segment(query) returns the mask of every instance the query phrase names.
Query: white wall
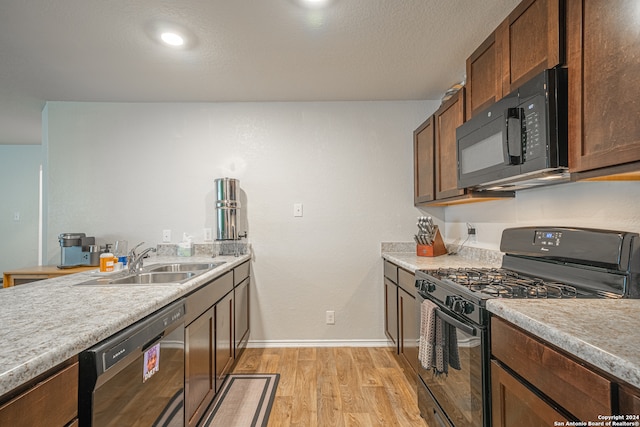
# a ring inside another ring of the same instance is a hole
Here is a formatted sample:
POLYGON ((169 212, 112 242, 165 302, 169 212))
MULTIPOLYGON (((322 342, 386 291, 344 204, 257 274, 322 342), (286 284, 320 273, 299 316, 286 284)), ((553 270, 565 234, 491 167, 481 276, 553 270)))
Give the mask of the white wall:
POLYGON ((43 148, 39 145, 0 145, 0 237, 0 272, 37 265, 38 259, 38 208, 39 174, 43 148), (19 220, 15 221, 14 214, 19 213, 19 220))
POLYGON ((438 106, 439 102, 415 102, 240 103, 162 104, 78 103, 47 103, 44 143, 48 154, 48 260, 58 260, 57 235, 64 232, 84 232, 99 239, 100 244, 122 238, 155 244, 161 240, 162 229, 173 229, 174 240, 185 231, 201 240, 203 227, 215 227, 214 179, 227 176, 237 178, 245 195, 249 237, 255 251, 251 327, 253 340, 384 340, 381 248, 381 241, 411 241, 419 211, 413 207, 412 131, 438 106), (325 310, 336 311, 336 325, 325 326, 325 310), (293 218, 293 203, 304 203, 304 217, 293 218))
POLYGON ((516 192, 516 198, 499 201, 446 207, 442 220, 446 222, 446 240, 462 242, 467 234, 467 223, 473 224, 477 230, 477 243, 466 242, 467 246, 498 250, 502 230, 509 227, 537 225, 569 226, 608 229, 640 233, 640 183, 636 181, 605 181, 601 182, 576 182, 516 192))

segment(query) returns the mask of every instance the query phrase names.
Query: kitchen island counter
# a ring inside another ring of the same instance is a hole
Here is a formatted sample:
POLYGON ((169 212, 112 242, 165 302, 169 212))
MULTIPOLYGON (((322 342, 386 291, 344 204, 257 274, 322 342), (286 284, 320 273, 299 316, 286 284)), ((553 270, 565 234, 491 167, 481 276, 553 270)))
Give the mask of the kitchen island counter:
POLYGON ((131 285, 109 285, 74 286, 94 278, 95 270, 8 288, 0 289, 0 319, 2 326, 0 337, 0 396, 14 389, 150 314, 196 289, 210 280, 223 274, 251 258, 249 254, 236 257, 231 256, 207 257, 154 257, 146 260, 145 265, 160 263, 218 262, 225 261, 222 265, 181 284, 131 285))
POLYGON ((486 308, 492 313, 578 358, 627 383, 640 389, 640 354, 637 349, 640 342, 640 300, 634 299, 567 299, 557 300, 543 299, 539 300, 513 299, 489 299, 486 308))

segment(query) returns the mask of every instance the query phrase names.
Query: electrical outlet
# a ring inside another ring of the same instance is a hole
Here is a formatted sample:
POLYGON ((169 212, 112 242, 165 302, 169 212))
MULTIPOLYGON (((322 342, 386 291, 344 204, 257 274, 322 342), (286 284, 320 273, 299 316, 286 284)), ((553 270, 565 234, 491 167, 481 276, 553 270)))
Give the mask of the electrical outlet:
POLYGON ((21 221, 20 220, 20 213, 19 211, 15 211, 13 215, 13 220, 17 222, 21 221))
POLYGON ((295 203, 294 206, 294 217, 302 217, 303 215, 303 204, 301 203, 295 203))
POLYGON ((335 311, 331 310, 327 310, 326 313, 326 324, 330 325, 334 325, 335 323, 335 311))
POLYGON ((475 243, 477 243, 477 232, 476 228, 472 225, 471 224, 467 224, 468 235, 470 242, 475 243))
POLYGON ((212 229, 210 228, 205 228, 204 231, 204 241, 206 242, 210 242, 213 240, 212 233, 212 229))
POLYGON ((171 241, 171 230, 169 229, 164 229, 162 233, 162 242, 165 243, 170 243, 171 241))

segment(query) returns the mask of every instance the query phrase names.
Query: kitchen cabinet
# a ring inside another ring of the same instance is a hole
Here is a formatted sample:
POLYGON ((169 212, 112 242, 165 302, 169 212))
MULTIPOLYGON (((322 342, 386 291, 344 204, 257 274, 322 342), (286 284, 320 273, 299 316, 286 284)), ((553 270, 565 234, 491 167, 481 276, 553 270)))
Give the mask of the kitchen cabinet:
POLYGON ((62 276, 92 270, 96 270, 98 266, 83 266, 71 268, 60 269, 55 266, 52 265, 48 266, 38 266, 6 271, 3 274, 3 287, 9 287, 62 276))
POLYGON ((227 375, 230 371, 234 361, 233 329, 234 311, 234 307, 233 292, 230 292, 220 301, 214 306, 215 314, 215 392, 219 391, 227 375))
POLYGON ((233 270, 209 282, 191 294, 186 297, 185 335, 185 424, 189 427, 197 425, 216 393, 230 368, 233 357, 233 352, 231 341, 233 314, 232 306, 233 302, 233 270))
POLYGON ((451 197, 463 195, 466 190, 458 188, 457 179, 457 155, 456 128, 465 122, 465 111, 464 100, 465 92, 462 88, 447 101, 434 113, 435 131, 435 171, 436 199, 443 199, 451 197))
POLYGON ((384 264, 385 314, 385 333, 394 345, 397 354, 416 374, 418 366, 418 322, 415 292, 415 279, 413 274, 385 260, 384 264))
POLYGON ((234 356, 236 360, 239 357, 242 351, 246 348, 250 332, 250 262, 246 262, 234 269, 234 356))
POLYGON ((508 94, 544 70, 553 68, 564 63, 564 17, 563 5, 560 0, 523 0, 509 15, 496 31, 497 45, 501 51, 499 55, 501 61, 502 91, 503 96, 508 94))
POLYGON ((466 70, 467 74, 466 83, 466 104, 467 120, 502 97, 502 85, 501 66, 502 62, 501 58, 502 50, 497 43, 503 40, 499 37, 496 37, 496 31, 494 31, 487 38, 471 55, 466 61, 466 70))
POLYGON ((638 95, 640 84, 640 34, 638 30, 638 8, 637 1, 567 0, 567 61, 569 85, 568 123, 569 151, 569 167, 574 179, 630 174, 637 176, 640 169, 640 129, 638 95))
POLYGON ((497 317, 491 317, 491 368, 492 410, 493 426, 523 425, 516 421, 541 419, 543 423, 526 425, 541 425, 560 420, 569 419, 585 421, 598 421, 598 415, 616 413, 612 397, 616 386, 612 381, 572 356, 554 348, 536 337, 497 317))
MULTIPOLYGON (((633 388, 629 386, 620 386, 618 393, 619 399, 619 409, 618 413, 625 415, 640 415, 640 390, 633 388)), ((637 419, 632 421, 638 421, 637 419)))
POLYGON ((78 395, 78 365, 77 358, 73 358, 30 382, 23 387, 17 396, 11 396, 8 401, 0 402, 0 426, 25 427, 60 427, 77 425, 78 395))
POLYGON ((414 131, 414 205, 417 205, 435 200, 435 133, 434 118, 432 115, 414 131))
POLYGON ((545 69, 553 68, 564 63, 564 26, 562 5, 560 0, 523 0, 508 16, 466 60, 467 81, 466 112, 468 119, 514 90, 545 69))

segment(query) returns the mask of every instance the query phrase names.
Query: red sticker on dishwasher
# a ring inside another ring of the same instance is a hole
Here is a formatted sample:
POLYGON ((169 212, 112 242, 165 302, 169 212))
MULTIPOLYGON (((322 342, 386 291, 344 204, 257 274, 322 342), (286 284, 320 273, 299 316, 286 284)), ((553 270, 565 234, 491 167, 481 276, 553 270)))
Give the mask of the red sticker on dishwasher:
POLYGON ((147 349, 144 353, 143 380, 144 382, 151 378, 159 369, 160 345, 159 343, 147 349))

